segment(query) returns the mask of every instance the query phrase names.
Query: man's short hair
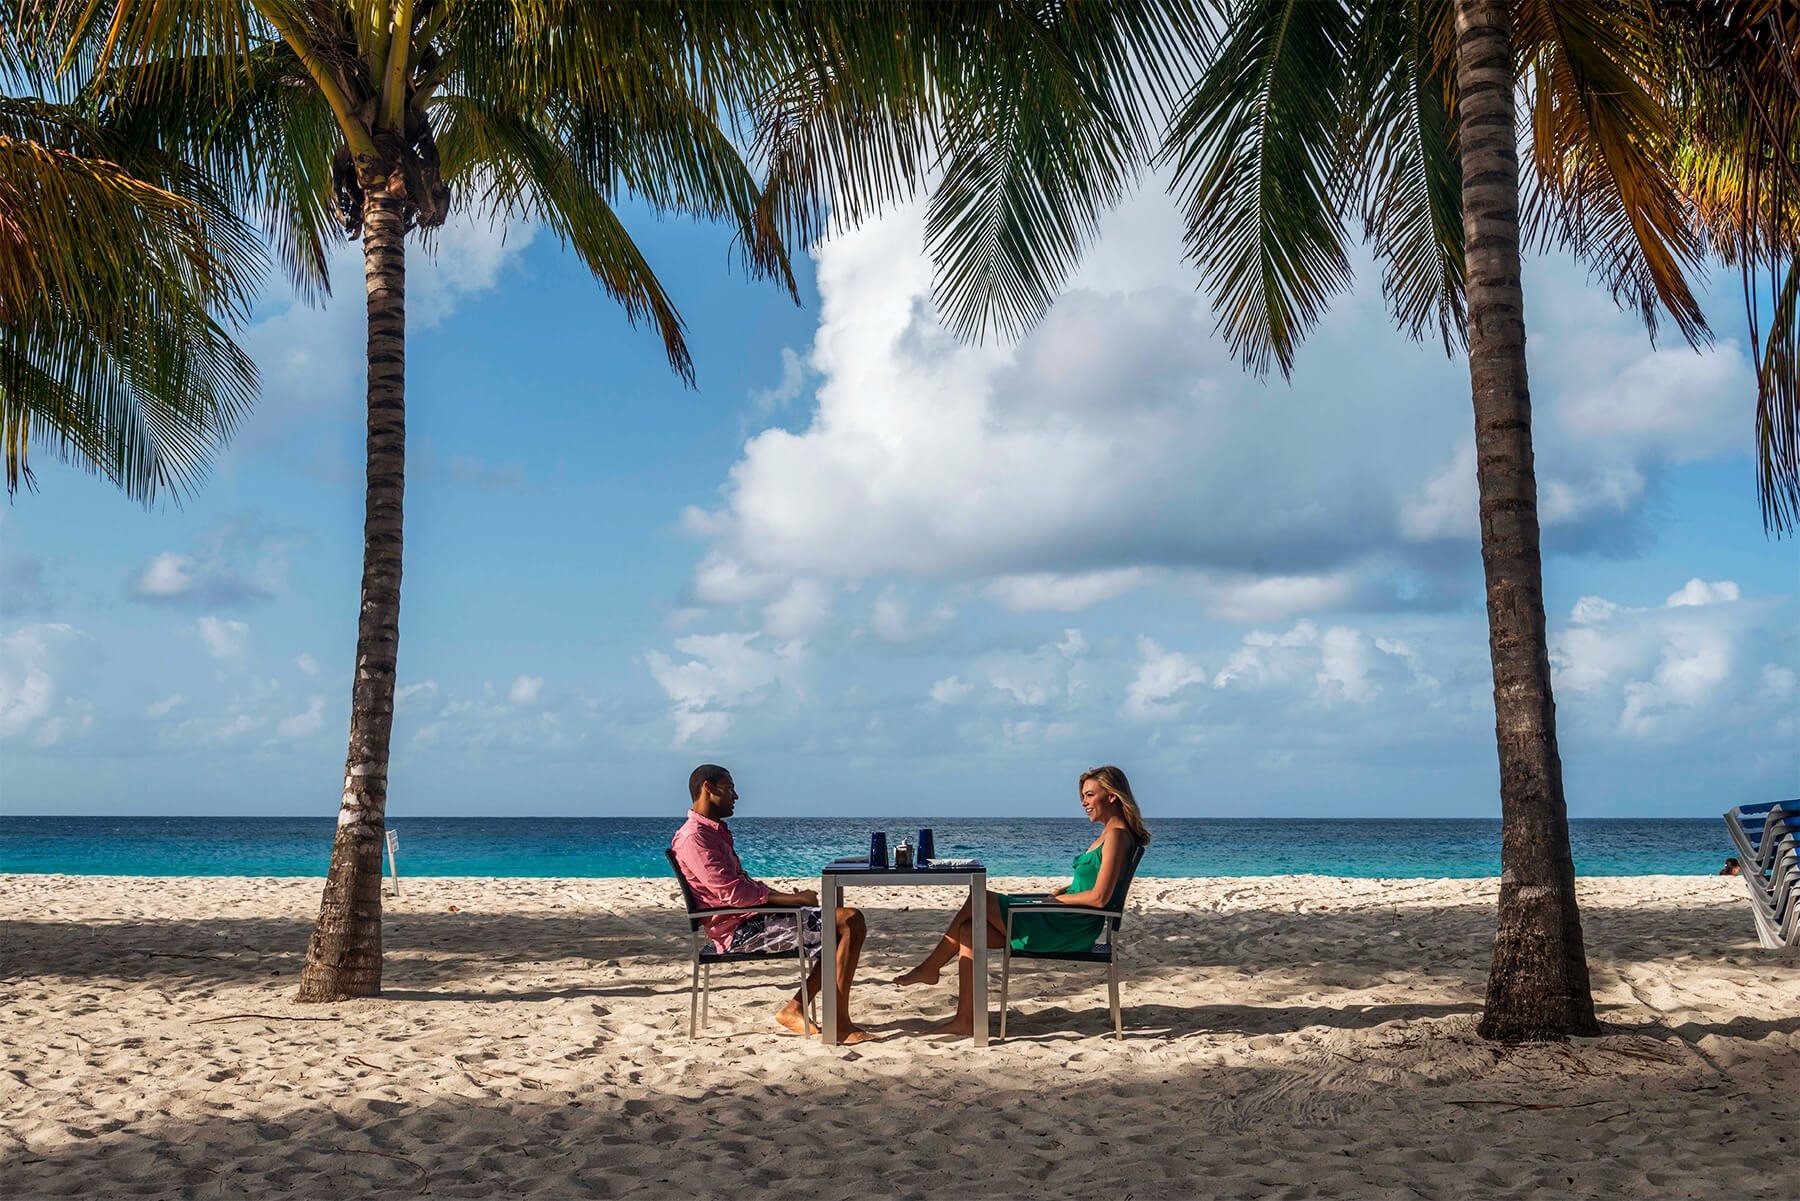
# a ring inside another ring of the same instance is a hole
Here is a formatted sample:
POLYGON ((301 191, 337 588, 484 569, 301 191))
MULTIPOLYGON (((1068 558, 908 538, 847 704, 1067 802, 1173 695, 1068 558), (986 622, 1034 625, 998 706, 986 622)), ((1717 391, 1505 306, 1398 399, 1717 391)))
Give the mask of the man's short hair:
POLYGON ((690 776, 690 800, 695 802, 699 800, 703 785, 718 785, 731 777, 729 771, 723 767, 713 764, 702 764, 694 769, 690 776))

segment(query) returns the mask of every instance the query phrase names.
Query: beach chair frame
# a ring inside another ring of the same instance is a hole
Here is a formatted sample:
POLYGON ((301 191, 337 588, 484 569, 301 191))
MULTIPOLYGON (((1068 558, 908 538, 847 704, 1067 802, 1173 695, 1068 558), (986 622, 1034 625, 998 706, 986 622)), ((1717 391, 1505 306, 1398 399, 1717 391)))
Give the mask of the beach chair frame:
POLYGON ((1723 816, 1732 840, 1740 854, 1741 877, 1748 895, 1760 945, 1766 949, 1800 948, 1800 799, 1735 807, 1723 816))
POLYGON ((714 964, 787 959, 791 954, 798 965, 803 1016, 818 1025, 814 1007, 816 997, 808 991, 807 982, 813 957, 806 953, 802 906, 765 906, 706 908, 699 905, 690 885, 681 871, 673 849, 664 852, 680 888, 689 922, 691 976, 689 1038, 694 1039, 709 1023, 710 973, 714 964), (717 950, 705 930, 705 920, 719 916, 760 913, 790 915, 795 922, 796 944, 794 951, 780 950, 737 952, 717 950))
POLYGON ((1107 972, 1109 1010, 1116 1039, 1123 1040, 1119 969, 1121 943, 1120 932, 1126 898, 1146 848, 1137 845, 1133 851, 1125 873, 1105 909, 1072 906, 1052 901, 1026 901, 1009 905, 1001 960, 1001 982, 999 1039, 1006 1038, 1011 963, 1014 958, 1104 964, 1107 972), (1012 945, 1014 916, 1021 913, 1046 914, 1073 919, 1100 917, 1105 919, 1100 935, 1093 947, 1085 951, 1045 951, 1013 950, 1012 945))

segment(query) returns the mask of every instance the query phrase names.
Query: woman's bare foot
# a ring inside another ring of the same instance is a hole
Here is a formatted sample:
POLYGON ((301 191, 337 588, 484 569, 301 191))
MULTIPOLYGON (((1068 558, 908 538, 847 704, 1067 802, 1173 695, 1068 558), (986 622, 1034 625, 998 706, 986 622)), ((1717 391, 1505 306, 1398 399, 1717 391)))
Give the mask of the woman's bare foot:
POLYGON ((893 984, 898 987, 904 987, 919 984, 929 985, 938 983, 940 976, 939 971, 924 964, 920 964, 912 969, 894 978, 893 984))
POLYGON ((818 1026, 806 1017, 798 1001, 792 999, 777 1013, 776 1019, 779 1024, 796 1034, 805 1035, 816 1035, 820 1032, 818 1026))
POLYGON ((970 1037, 973 1033, 973 1021, 959 1016, 954 1016, 946 1021, 925 1031, 928 1036, 943 1035, 949 1035, 963 1037, 970 1037))
POLYGON ((865 1029, 852 1025, 847 1025, 842 1028, 840 1042, 846 1045, 868 1042, 880 1041, 881 1036, 865 1029))

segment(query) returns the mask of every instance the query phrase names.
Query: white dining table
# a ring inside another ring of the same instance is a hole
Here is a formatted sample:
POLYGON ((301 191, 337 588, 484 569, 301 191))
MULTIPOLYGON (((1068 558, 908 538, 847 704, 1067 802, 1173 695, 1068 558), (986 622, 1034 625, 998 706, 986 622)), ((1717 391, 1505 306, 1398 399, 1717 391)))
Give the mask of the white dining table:
MULTIPOLYGON (((836 941, 835 911, 842 905, 845 886, 920 887, 964 887, 968 892, 970 911, 976 922, 984 924, 987 907, 985 866, 932 866, 921 869, 874 868, 862 863, 832 863, 821 871, 819 897, 822 911, 821 1040, 826 1045, 838 1045, 842 1039, 838 1027, 835 971, 836 941)), ((974 995, 974 1046, 985 1046, 989 1043, 989 1025, 986 938, 972 938, 972 972, 974 995)))

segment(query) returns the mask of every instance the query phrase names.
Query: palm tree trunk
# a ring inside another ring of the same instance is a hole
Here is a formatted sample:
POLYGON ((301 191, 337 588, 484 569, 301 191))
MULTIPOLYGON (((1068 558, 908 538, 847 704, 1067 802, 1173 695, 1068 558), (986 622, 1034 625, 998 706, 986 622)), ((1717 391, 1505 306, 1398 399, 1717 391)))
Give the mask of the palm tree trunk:
POLYGON ((1546 637, 1520 265, 1519 196, 1510 0, 1456 0, 1457 74, 1460 96, 1469 343, 1479 484, 1481 544, 1486 581, 1503 822, 1498 928, 1480 1034, 1506 1042, 1598 1033, 1576 898, 1546 637))
POLYGON ((367 473, 364 563, 353 698, 344 787, 321 910, 310 941, 300 983, 299 1001, 326 1001, 379 994, 381 982, 381 873, 390 740, 394 707, 402 558, 405 411, 404 406, 405 277, 403 200, 380 186, 366 190, 362 231, 367 299, 367 473))

